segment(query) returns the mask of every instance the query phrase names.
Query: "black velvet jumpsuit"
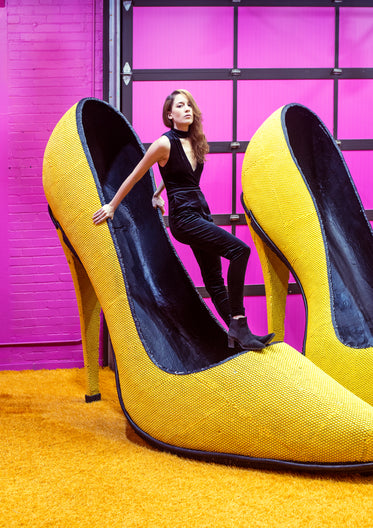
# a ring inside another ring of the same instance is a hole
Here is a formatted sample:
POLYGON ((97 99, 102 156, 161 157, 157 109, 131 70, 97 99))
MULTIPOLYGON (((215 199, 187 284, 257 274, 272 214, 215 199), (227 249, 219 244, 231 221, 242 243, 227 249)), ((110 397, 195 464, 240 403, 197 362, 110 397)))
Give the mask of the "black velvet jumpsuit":
POLYGON ((164 134, 169 138, 171 146, 169 159, 164 167, 159 166, 160 170, 167 192, 169 207, 169 224, 172 235, 179 241, 190 246, 200 267, 203 280, 206 288, 219 314, 228 325, 232 316, 244 314, 243 297, 244 280, 247 263, 250 253, 250 248, 241 240, 214 224, 211 215, 208 205, 199 185, 203 168, 203 164, 198 163, 195 171, 191 166, 178 136, 174 129, 164 134), (221 256, 230 260, 227 279, 228 293, 222 275, 221 256))

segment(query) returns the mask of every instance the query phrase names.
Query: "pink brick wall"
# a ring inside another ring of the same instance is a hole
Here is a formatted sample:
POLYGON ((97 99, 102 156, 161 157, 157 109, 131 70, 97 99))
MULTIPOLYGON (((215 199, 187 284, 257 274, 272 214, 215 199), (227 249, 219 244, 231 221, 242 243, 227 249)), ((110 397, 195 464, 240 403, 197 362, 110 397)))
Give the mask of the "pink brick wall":
POLYGON ((7 0, 5 6, 0 8, 0 126, 1 151, 0 158, 1 200, 0 204, 1 282, 0 369, 49 368, 82 366, 82 356, 78 313, 70 274, 56 234, 47 213, 47 206, 42 187, 42 160, 45 146, 55 125, 64 112, 83 97, 92 96, 102 98, 102 0, 7 0))

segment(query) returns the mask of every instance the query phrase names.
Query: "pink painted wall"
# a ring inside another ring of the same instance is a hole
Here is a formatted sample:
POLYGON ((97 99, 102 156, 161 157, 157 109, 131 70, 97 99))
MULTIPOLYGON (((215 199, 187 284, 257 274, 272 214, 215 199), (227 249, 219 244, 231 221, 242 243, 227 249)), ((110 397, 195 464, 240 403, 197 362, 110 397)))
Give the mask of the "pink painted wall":
POLYGON ((42 187, 42 159, 47 140, 55 125, 64 112, 84 96, 102 97, 102 0, 7 0, 5 7, 0 8, 0 174, 1 181, 0 234, 1 267, 0 340, 0 369, 71 367, 82 365, 82 352, 78 313, 73 288, 66 261, 47 212, 47 206, 42 187))

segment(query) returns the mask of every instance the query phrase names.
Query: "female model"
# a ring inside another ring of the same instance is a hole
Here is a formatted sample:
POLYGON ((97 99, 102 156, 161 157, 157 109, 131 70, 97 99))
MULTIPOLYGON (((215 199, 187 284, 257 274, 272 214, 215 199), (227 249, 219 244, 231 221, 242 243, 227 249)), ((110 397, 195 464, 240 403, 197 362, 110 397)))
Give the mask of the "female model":
POLYGON ((116 208, 133 187, 147 172, 153 164, 158 163, 163 180, 152 197, 153 207, 159 207, 164 214, 164 202, 160 194, 166 188, 169 204, 169 226, 175 239, 190 246, 198 262, 206 288, 219 314, 229 327, 228 338, 228 347, 233 347, 236 342, 242 349, 261 350, 275 335, 257 336, 252 334, 247 325, 243 303, 244 280, 250 249, 244 242, 214 224, 208 205, 199 185, 208 145, 202 129, 201 113, 191 94, 185 90, 176 90, 166 98, 163 109, 163 122, 170 130, 164 134, 151 145, 142 159, 122 184, 109 204, 105 205, 93 214, 93 223, 98 224, 113 217, 116 208), (221 256, 230 260, 227 278, 228 292, 225 286, 222 275, 221 256))

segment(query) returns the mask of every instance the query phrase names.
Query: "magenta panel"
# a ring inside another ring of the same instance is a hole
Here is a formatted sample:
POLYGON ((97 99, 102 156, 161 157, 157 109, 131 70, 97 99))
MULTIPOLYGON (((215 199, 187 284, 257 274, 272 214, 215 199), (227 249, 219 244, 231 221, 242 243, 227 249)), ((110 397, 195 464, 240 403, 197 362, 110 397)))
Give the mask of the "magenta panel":
POLYGON ((372 104, 373 98, 373 79, 341 79, 338 84, 339 88, 338 123, 338 137, 342 139, 369 139, 373 138, 372 104))
POLYGON ((229 68, 233 66, 233 9, 229 7, 133 7, 133 69, 160 68, 164 69, 177 68, 229 68))
POLYGON ((373 15, 371 7, 362 8, 344 7, 340 12, 340 33, 339 56, 339 63, 340 67, 351 67, 355 68, 362 67, 372 67, 373 63, 373 15))
POLYGON ((238 11, 238 68, 260 68, 333 67, 334 61, 334 8, 296 7, 275 7, 241 7, 238 11))
POLYGON ((236 227, 236 236, 242 240, 251 248, 251 252, 247 267, 246 275, 245 280, 245 284, 263 284, 263 276, 260 263, 259 257, 255 248, 250 232, 248 225, 241 225, 236 227))
POLYGON ((243 80, 238 83, 238 139, 242 141, 248 141, 263 122, 276 110, 283 105, 291 103, 297 103, 302 104, 317 114, 329 129, 332 130, 333 124, 333 80, 243 80))
POLYGON ((285 328, 285 337, 284 341, 299 351, 302 351, 306 320, 304 303, 302 295, 288 295, 286 305, 285 328))
POLYGON ((373 151, 345 151, 343 155, 351 174, 353 180, 356 186, 364 207, 366 209, 373 209, 372 177, 373 171, 373 151))
POLYGON ((162 120, 162 108, 167 95, 177 88, 184 88, 191 92, 202 112, 205 133, 208 141, 218 141, 231 140, 232 130, 232 114, 233 108, 232 81, 182 81, 178 82, 171 81, 133 82, 133 125, 142 142, 147 143, 152 142, 160 136, 166 130, 162 120))
POLYGON ((231 210, 232 204, 232 154, 209 154, 205 164, 201 179, 201 187, 204 193, 210 208, 212 214, 226 214, 231 210))

